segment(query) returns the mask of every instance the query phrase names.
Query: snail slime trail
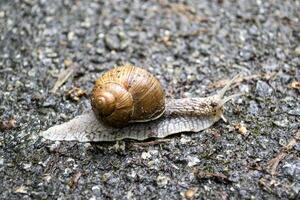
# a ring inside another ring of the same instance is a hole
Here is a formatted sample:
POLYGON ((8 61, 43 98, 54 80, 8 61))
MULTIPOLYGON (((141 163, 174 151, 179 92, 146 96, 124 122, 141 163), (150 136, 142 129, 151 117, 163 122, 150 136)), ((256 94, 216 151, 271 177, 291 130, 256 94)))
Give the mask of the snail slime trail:
POLYGON ((237 78, 237 76, 230 81, 227 85, 216 94, 211 96, 205 97, 174 99, 165 99, 165 95, 161 85, 155 77, 145 70, 128 64, 110 70, 102 75, 96 82, 92 92, 91 99, 92 110, 85 113, 65 123, 51 127, 47 130, 39 134, 48 140, 90 142, 111 141, 116 141, 125 139, 144 140, 151 138, 163 138, 170 135, 185 132, 198 132, 208 128, 223 117, 224 104, 239 95, 224 96, 230 86, 237 78))

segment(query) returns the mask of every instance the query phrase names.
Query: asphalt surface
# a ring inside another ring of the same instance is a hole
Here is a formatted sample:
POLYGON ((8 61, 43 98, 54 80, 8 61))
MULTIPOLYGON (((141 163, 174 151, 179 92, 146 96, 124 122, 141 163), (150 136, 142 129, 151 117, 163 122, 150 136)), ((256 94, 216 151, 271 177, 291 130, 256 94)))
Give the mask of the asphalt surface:
POLYGON ((300 144, 297 135, 300 119, 300 1, 286 0, 251 1, 203 0, 179 1, 153 0, 149 1, 51 0, 0 1, 0 123, 0 199, 281 199, 299 199, 300 185, 300 144), (129 62, 152 72, 162 83, 169 97, 207 96, 214 93, 229 79, 238 73, 244 76, 229 93, 234 94, 242 91, 245 95, 227 104, 225 113, 228 123, 220 121, 207 130, 193 134, 180 134, 166 139, 142 142, 128 141, 117 143, 92 144, 86 143, 46 141, 38 137, 38 133, 56 124, 62 123, 90 109, 89 95, 95 80, 104 71, 124 62, 129 62), (51 92, 59 75, 64 70, 75 65, 74 71, 55 92, 51 92))

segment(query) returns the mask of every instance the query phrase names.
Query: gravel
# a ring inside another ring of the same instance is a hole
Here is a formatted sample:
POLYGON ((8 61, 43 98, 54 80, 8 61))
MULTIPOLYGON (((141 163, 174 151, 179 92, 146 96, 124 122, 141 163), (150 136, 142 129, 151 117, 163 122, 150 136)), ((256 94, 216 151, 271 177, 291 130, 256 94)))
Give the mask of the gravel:
POLYGON ((179 199, 188 197, 200 199, 299 199, 299 141, 279 163, 273 176, 268 169, 269 161, 278 155, 299 129, 300 90, 295 83, 300 81, 300 59, 299 54, 300 32, 300 2, 275 0, 261 1, 238 0, 234 1, 220 0, 216 1, 202 0, 181 1, 153 0, 149 1, 93 0, 80 1, 64 0, 14 0, 0 2, 0 178, 0 199, 179 199), (159 141, 108 143, 98 144, 45 141, 37 136, 40 131, 68 120, 90 108, 89 96, 80 96, 78 101, 72 101, 67 94, 75 87, 89 94, 96 78, 104 71, 125 62, 145 67, 161 80, 168 97, 206 96, 218 90, 218 85, 239 73, 245 77, 230 93, 247 92, 234 102, 227 104, 225 113, 228 123, 220 121, 209 129, 195 134, 181 134, 159 141), (55 93, 51 93, 59 73, 72 65, 79 65, 77 69, 55 93), (247 134, 240 134, 235 127, 241 123, 247 134), (206 178, 200 179, 195 172, 200 172, 206 178))
POLYGON ((271 96, 273 91, 273 90, 267 83, 262 81, 258 81, 256 85, 256 87, 255 91, 256 95, 260 97, 264 97, 271 96))

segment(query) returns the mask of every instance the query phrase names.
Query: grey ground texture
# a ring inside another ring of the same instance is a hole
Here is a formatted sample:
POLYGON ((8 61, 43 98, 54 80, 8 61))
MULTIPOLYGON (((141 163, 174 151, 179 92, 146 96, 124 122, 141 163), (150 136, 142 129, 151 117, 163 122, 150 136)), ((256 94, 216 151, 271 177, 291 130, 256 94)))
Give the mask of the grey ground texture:
POLYGON ((0 0, 0 176, 0 199, 299 199, 300 185, 300 131, 300 70, 300 1, 284 0, 208 0, 170 1, 164 0, 134 1, 113 0, 109 1, 95 0, 0 0), (242 92, 246 94, 226 104, 225 113, 228 122, 219 121, 208 129, 197 133, 185 133, 158 140, 136 141, 132 140, 108 143, 53 142, 39 137, 38 133, 54 125, 65 122, 90 109, 89 95, 96 79, 105 71, 115 66, 127 62, 145 68, 151 72, 161 81, 167 96, 175 98, 213 95, 229 80, 237 74, 244 76, 229 90, 228 95, 242 92), (72 69, 61 85, 53 90, 54 85, 63 72, 72 69))

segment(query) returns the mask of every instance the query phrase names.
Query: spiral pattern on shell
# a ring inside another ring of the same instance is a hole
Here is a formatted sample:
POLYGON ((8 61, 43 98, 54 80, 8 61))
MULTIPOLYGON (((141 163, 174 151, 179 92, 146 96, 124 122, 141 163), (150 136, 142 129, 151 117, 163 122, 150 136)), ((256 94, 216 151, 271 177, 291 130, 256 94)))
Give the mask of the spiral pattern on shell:
POLYGON ((108 71, 101 76, 96 82, 91 95, 91 103, 94 112, 99 119, 112 126, 117 127, 125 126, 129 123, 150 121, 158 118, 164 113, 165 107, 165 95, 162 87, 159 81, 154 76, 144 69, 133 66, 129 64, 125 64, 108 71))

